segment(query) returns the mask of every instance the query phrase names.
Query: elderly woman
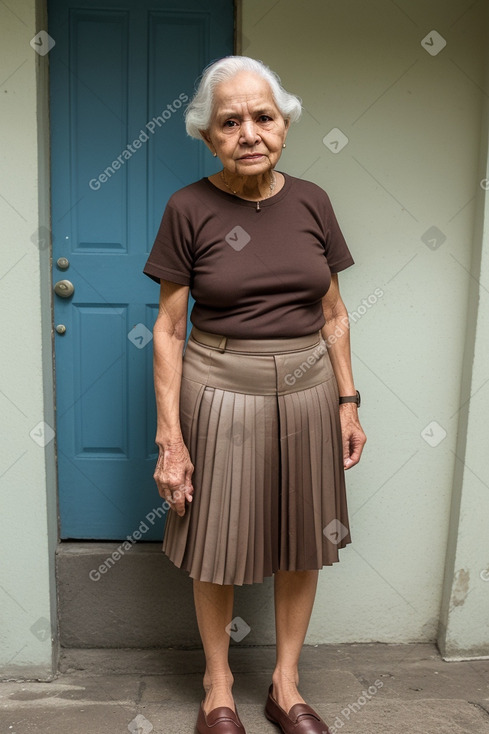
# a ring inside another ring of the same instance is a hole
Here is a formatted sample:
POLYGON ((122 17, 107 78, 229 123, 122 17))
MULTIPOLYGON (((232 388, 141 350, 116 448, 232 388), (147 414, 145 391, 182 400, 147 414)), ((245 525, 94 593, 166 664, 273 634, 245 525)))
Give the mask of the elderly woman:
POLYGON ((283 90, 278 77, 259 61, 232 55, 207 67, 186 113, 187 133, 202 140, 222 164, 222 171, 178 190, 168 202, 144 272, 161 284, 159 312, 154 329, 154 368, 159 456, 154 476, 161 496, 171 504, 162 548, 176 566, 187 571, 193 580, 196 614, 206 660, 203 684, 206 693, 197 718, 198 734, 236 734, 244 732, 232 695, 233 676, 228 661, 230 634, 240 632, 239 618, 233 624, 233 585, 258 583, 274 575, 276 636, 276 662, 264 714, 285 733, 324 734, 328 727, 298 693, 298 662, 314 602, 319 568, 338 562, 338 550, 351 542, 343 471, 358 463, 366 439, 356 414, 360 400, 352 378, 347 311, 340 296, 337 273, 354 263, 325 192, 314 184, 276 170, 291 123, 301 115, 301 100, 283 90), (184 352, 189 288, 195 301, 191 316, 193 326, 184 352))

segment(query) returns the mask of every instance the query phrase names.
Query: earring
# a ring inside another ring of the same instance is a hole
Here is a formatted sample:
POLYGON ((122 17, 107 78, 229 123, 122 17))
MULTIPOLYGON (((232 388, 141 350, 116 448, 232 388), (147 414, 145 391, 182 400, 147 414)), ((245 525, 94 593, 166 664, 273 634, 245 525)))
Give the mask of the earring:
POLYGON ((285 144, 284 142, 282 147, 285 149, 286 147, 286 142, 285 144))
POLYGON ((217 157, 217 153, 215 151, 213 154, 214 157, 217 157))

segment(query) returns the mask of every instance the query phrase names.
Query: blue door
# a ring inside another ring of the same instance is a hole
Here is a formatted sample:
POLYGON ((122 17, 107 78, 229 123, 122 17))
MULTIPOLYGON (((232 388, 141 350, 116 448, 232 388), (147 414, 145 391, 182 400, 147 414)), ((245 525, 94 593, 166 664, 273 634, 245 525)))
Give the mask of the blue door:
POLYGON ((154 441, 156 422, 152 373, 152 329, 157 312, 159 288, 141 272, 154 239, 167 200, 175 190, 218 169, 204 146, 186 136, 182 114, 204 65, 233 51, 233 0, 50 0, 48 5, 49 33, 56 43, 49 55, 52 168, 52 229, 56 374, 58 475, 61 537, 65 539, 161 539, 163 527, 162 502, 152 478, 157 451, 154 441))

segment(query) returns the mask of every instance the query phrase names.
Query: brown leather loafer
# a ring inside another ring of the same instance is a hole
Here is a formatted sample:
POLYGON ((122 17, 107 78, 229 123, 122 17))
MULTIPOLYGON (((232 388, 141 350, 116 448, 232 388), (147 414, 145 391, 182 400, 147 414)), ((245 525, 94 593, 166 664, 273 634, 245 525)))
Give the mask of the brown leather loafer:
POLYGON ((331 734, 327 725, 311 707, 303 703, 299 703, 292 706, 288 714, 281 708, 273 697, 273 685, 270 685, 267 702, 265 708, 265 715, 270 721, 280 727, 283 734, 331 734))
POLYGON ((199 711, 196 728, 197 734, 246 734, 245 730, 236 710, 236 714, 230 707, 218 707, 212 710, 206 715, 203 708, 203 704, 201 704, 199 711))

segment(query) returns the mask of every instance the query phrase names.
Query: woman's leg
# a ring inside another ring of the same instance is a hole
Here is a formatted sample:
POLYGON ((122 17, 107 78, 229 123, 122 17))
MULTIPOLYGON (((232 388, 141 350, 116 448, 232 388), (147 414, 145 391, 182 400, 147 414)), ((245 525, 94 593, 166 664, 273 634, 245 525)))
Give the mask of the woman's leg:
POLYGON ((206 693, 204 708, 206 715, 210 711, 220 706, 227 706, 235 710, 233 698, 231 689, 234 681, 229 665, 228 656, 230 638, 225 628, 232 619, 234 589, 233 585, 221 585, 194 580, 193 585, 195 606, 198 625, 206 660, 206 668, 203 682, 206 693))
POLYGON ((275 601, 276 647, 276 666, 272 676, 273 686, 273 695, 278 704, 288 713, 293 704, 305 701, 298 692, 297 687, 299 681, 298 668, 299 657, 305 638, 314 602, 317 584, 318 571, 282 571, 276 572, 274 581, 275 601))

